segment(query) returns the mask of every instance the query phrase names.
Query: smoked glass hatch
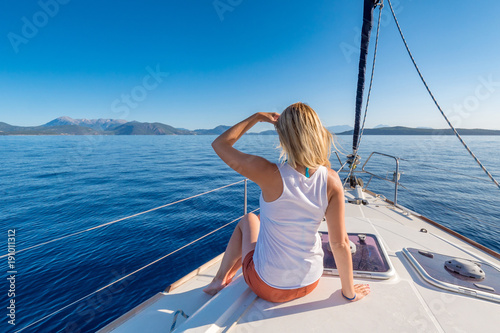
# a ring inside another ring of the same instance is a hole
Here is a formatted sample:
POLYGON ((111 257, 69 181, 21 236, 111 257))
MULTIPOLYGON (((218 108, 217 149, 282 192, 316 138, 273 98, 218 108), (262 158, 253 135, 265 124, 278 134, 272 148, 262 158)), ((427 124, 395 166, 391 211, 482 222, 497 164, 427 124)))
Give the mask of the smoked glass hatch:
MULTIPOLYGON (((372 234, 352 233, 347 233, 351 243, 353 267, 353 272, 355 277, 360 277, 380 279, 388 279, 394 274, 394 270, 386 253, 379 241, 376 235, 372 234)), ((322 246, 324 254, 324 273, 338 275, 337 269, 334 257, 329 245, 328 236, 327 232, 320 232, 322 242, 322 246)))

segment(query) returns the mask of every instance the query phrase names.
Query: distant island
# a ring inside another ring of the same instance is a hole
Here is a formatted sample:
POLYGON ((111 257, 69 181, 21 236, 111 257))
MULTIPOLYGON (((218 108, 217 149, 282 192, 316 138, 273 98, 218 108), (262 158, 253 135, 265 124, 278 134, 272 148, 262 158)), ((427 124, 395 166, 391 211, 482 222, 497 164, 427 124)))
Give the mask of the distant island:
MULTIPOLYGON (((146 122, 128 121, 120 119, 73 119, 69 117, 60 117, 43 125, 37 126, 14 126, 0 121, 0 135, 220 135, 231 126, 220 125, 212 129, 201 129, 191 130, 180 128, 176 128, 172 126, 157 122, 151 123, 146 122)), ((453 135, 452 129, 413 128, 398 126, 391 127, 384 125, 378 125, 374 129, 364 129, 364 135, 453 135)), ((500 130, 472 129, 457 129, 461 135, 500 135, 500 130)), ((348 125, 326 127, 329 131, 338 135, 352 135, 353 131, 352 127, 348 125)), ((249 135, 277 135, 276 130, 268 130, 258 133, 246 133, 249 135)))
MULTIPOLYGON (((395 126, 391 127, 382 127, 370 129, 364 129, 363 135, 454 135, 453 131, 449 128, 445 129, 419 128, 412 128, 400 126, 395 126)), ((471 129, 457 128, 458 133, 461 135, 500 135, 500 130, 476 129, 471 129)), ((354 130, 349 130, 349 131, 341 132, 336 135, 352 135, 354 130)))

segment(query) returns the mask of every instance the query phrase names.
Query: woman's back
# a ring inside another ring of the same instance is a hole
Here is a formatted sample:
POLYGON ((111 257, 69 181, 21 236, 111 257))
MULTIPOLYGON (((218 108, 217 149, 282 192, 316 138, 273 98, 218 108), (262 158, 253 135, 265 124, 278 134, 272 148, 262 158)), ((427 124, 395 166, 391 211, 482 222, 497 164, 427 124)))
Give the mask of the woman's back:
POLYGON ((246 283, 261 298, 274 302, 283 302, 307 295, 316 287, 322 272, 322 249, 317 231, 324 215, 326 217, 330 244, 338 269, 344 297, 353 301, 359 300, 369 293, 368 285, 353 285, 352 261, 344 218, 345 201, 343 185, 337 173, 329 168, 333 135, 324 127, 313 109, 301 102, 288 106, 282 114, 259 112, 238 123, 219 136, 211 145, 223 161, 241 175, 255 182, 262 189, 260 218, 252 213, 246 214, 236 226, 227 247, 219 270, 213 280, 203 291, 213 295, 226 286, 241 266, 246 283), (257 155, 246 154, 232 147, 238 139, 258 122, 274 123, 280 141, 281 157, 289 162, 279 166, 257 155), (309 179, 297 171, 308 170, 317 170, 309 179))
POLYGON ((262 280, 272 287, 284 289, 294 289, 309 285, 319 279, 323 271, 323 253, 320 240, 317 232, 321 221, 325 214, 328 204, 327 185, 328 169, 321 165, 312 176, 308 178, 294 169, 289 164, 285 163, 278 166, 283 184, 283 191, 279 198, 271 202, 266 202, 261 194, 260 201, 260 213, 261 225, 254 256, 256 270, 262 280))

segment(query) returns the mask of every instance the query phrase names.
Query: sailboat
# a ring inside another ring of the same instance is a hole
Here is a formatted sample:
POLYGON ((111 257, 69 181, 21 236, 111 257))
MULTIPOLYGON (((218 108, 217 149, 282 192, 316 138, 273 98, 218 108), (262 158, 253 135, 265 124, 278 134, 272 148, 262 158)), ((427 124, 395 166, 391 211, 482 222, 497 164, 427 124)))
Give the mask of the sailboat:
MULTIPOLYGON (((361 166, 358 152, 365 121, 361 122, 367 55, 375 8, 379 8, 376 46, 383 1, 365 0, 364 5, 361 49, 352 154, 343 162, 338 155, 339 170, 345 181, 346 221, 353 259, 354 283, 370 283, 372 293, 360 302, 350 303, 341 296, 341 287, 332 253, 329 249, 326 222, 322 222, 319 231, 323 240, 324 260, 324 273, 315 291, 304 297, 285 303, 272 303, 259 298, 247 287, 240 270, 229 285, 212 298, 201 290, 212 280, 220 265, 222 254, 211 260, 149 299, 108 324, 97 332, 135 333, 140 332, 387 332, 487 332, 498 331, 500 324, 500 254, 426 217, 424 212, 416 212, 398 204, 399 158, 388 153, 372 152, 361 166), (394 161, 392 177, 382 177, 366 169, 374 156, 394 161), (370 180, 365 185, 361 177, 379 178, 394 185, 394 193, 374 193, 369 189, 370 180)), ((468 147, 449 121, 430 91, 413 58, 399 26, 391 2, 387 0, 407 50, 421 78, 437 106, 458 138, 495 185, 500 186, 468 147)), ((365 119, 372 82, 370 81, 364 119, 365 119)))

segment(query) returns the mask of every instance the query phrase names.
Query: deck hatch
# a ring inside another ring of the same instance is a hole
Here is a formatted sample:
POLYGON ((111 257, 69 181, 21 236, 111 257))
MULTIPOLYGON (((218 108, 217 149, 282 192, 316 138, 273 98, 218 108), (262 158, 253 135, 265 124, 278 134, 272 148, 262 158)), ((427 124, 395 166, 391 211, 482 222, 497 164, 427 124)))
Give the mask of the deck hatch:
POLYGON ((500 302, 500 270, 497 268, 485 262, 470 260, 412 248, 404 248, 403 252, 422 277, 429 283, 438 287, 459 293, 473 296, 497 302, 500 302), (481 274, 477 276, 460 274, 449 265, 453 264, 461 266, 465 264, 476 267, 480 267, 481 274), (431 253, 432 257, 425 254, 431 253))
MULTIPOLYGON (((352 256, 353 264, 353 273, 355 277, 379 279, 387 279, 394 275, 394 271, 387 254, 378 239, 376 235, 372 234, 348 233, 349 240, 354 244, 355 252, 352 256)), ((327 232, 320 232, 322 242, 322 246, 324 254, 324 273, 329 274, 338 275, 336 264, 332 253, 330 249, 327 232)))

